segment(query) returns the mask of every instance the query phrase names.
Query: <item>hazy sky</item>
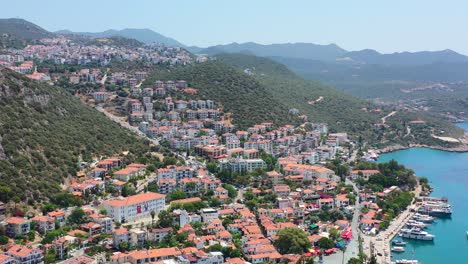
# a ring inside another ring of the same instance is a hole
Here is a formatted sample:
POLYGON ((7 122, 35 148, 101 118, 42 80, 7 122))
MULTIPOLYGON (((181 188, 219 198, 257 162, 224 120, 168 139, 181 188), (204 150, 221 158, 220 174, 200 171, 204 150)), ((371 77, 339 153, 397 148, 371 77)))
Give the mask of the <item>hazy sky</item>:
POLYGON ((208 46, 210 45, 252 41, 264 44, 292 42, 310 42, 320 44, 335 43, 348 50, 371 48, 384 52, 451 49, 468 54, 468 1, 464 0, 303 0, 167 0, 81 0, 77 1, 55 0, 1 0, 0 17, 4 18, 17 17, 26 19, 37 24, 50 31, 69 29, 73 31, 102 31, 108 29, 137 28, 149 28, 188 45, 208 46))

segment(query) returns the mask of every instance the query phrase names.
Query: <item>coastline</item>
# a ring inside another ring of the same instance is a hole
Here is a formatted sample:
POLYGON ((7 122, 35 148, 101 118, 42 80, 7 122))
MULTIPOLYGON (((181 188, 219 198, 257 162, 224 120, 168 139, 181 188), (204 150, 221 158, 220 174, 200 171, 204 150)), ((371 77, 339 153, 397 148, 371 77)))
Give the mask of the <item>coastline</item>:
POLYGON ((450 152, 456 152, 461 153, 468 152, 468 143, 467 145, 466 143, 459 146, 450 148, 451 147, 434 146, 422 144, 409 144, 408 146, 398 145, 394 145, 390 146, 380 149, 374 149, 375 153, 380 154, 395 152, 395 151, 408 149, 413 148, 426 148, 450 152))

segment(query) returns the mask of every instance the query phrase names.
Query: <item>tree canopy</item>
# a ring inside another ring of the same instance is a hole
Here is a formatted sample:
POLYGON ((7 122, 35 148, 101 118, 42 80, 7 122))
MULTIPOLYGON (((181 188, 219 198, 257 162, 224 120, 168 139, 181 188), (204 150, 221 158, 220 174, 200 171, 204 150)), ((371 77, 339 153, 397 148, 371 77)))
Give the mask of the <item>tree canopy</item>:
POLYGON ((301 254, 307 251, 311 246, 307 233, 302 230, 298 228, 284 228, 278 232, 278 238, 274 243, 278 250, 282 254, 301 254))

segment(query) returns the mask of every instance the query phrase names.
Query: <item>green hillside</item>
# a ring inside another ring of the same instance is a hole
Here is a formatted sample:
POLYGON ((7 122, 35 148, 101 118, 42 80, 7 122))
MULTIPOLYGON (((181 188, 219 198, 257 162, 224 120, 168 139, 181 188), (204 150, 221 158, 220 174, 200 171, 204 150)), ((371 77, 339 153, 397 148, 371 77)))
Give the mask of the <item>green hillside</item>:
POLYGON ((50 37, 54 36, 54 34, 30 22, 23 19, 9 18, 11 19, 0 19, 0 35, 6 34, 17 39, 24 40, 33 40, 37 39, 50 37))
POLYGON ((114 155, 126 150, 135 153, 146 151, 147 146, 132 134, 107 118, 101 113, 83 104, 76 98, 49 85, 30 80, 5 68, 0 70, 0 185, 15 191, 7 192, 2 188, 2 200, 11 199, 12 195, 17 195, 24 200, 36 200, 51 196, 61 190, 60 184, 68 177, 75 174, 80 157, 84 161, 90 161, 93 155, 114 155))
POLYGON ((374 136, 370 128, 373 124, 378 122, 379 116, 362 110, 362 108, 373 108, 373 106, 367 102, 345 94, 318 82, 304 80, 293 73, 285 66, 266 58, 237 54, 220 54, 215 57, 220 61, 244 69, 249 68, 254 72, 253 77, 261 83, 272 95, 290 108, 295 108, 299 109, 301 113, 306 114, 311 122, 325 122, 329 124, 332 130, 340 131, 347 131, 353 134, 361 134, 370 139, 374 136))
POLYGON ((169 80, 186 80, 190 85, 198 90, 197 98, 209 99, 222 103, 225 112, 232 112, 235 123, 241 130, 260 122, 270 121, 279 124, 284 124, 293 122, 288 117, 288 108, 278 98, 274 98, 267 88, 251 77, 247 75, 238 69, 220 62, 208 62, 201 64, 197 64, 184 67, 178 67, 169 71, 161 71, 146 80, 146 84, 151 85, 156 79, 169 80))
POLYGON ((396 144, 406 145, 412 143, 445 146, 451 145, 445 142, 432 138, 431 133, 459 138, 463 135, 463 131, 450 123, 422 113, 408 113, 400 115, 396 118, 388 118, 385 129, 374 125, 382 122, 381 118, 390 113, 393 109, 388 107, 376 112, 378 107, 370 102, 358 98, 317 82, 305 80, 291 72, 286 66, 265 58, 242 54, 221 54, 216 56, 216 61, 199 64, 156 70, 154 75, 146 80, 146 85, 150 85, 156 80, 185 80, 198 91, 197 95, 191 96, 184 94, 176 94, 177 99, 204 98, 221 102, 227 112, 232 112, 235 124, 238 128, 243 129, 256 123, 271 121, 279 125, 289 123, 298 124, 297 120, 288 115, 288 110, 294 108, 299 109, 299 114, 307 115, 310 122, 324 122, 328 124, 331 131, 348 132, 352 138, 357 139, 361 136, 363 140, 377 147, 381 147, 396 144), (414 129, 412 133, 407 135, 407 123, 413 120, 425 120, 428 124, 420 129, 414 129))
POLYGON ((113 46, 129 48, 136 48, 141 47, 145 44, 135 39, 128 38, 119 36, 110 36, 112 37, 91 39, 86 42, 85 41, 85 45, 91 45, 102 46, 106 45, 109 46, 113 46))
POLYGON ((381 117, 393 110, 389 108, 378 114, 372 114, 361 109, 365 108, 369 110, 377 108, 373 104, 315 81, 305 80, 296 75, 283 65, 266 58, 237 54, 220 54, 215 57, 220 61, 244 69, 251 69, 254 74, 255 79, 268 89, 273 96, 288 106, 296 108, 308 116, 311 122, 325 122, 329 124, 332 130, 346 131, 355 136, 361 135, 366 140, 377 146, 396 144, 403 144, 416 143, 449 147, 452 145, 430 137, 431 133, 458 138, 463 137, 463 130, 446 121, 423 112, 409 112, 399 115, 399 118, 388 118, 387 129, 375 129, 374 124, 381 122, 381 117), (406 133, 405 125, 411 120, 424 120, 428 124, 423 128, 414 130, 411 134, 404 137, 406 133), (316 99, 323 97, 321 101, 312 105, 307 103, 316 99))

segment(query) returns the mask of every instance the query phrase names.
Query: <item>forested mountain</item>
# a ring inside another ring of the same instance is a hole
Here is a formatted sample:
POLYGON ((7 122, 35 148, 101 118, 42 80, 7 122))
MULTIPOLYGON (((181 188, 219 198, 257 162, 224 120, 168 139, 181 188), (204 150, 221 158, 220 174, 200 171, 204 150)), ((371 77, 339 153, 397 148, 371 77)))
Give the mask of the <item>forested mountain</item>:
POLYGON ((321 45, 309 43, 294 43, 276 44, 264 45, 251 42, 246 43, 235 43, 224 45, 217 45, 206 48, 188 47, 189 50, 196 53, 214 54, 225 53, 249 53, 253 55, 265 57, 278 56, 292 58, 301 58, 318 60, 333 61, 337 58, 343 56, 347 51, 334 44, 326 45, 321 45))
POLYGON ((192 52, 209 54, 230 53, 241 53, 254 55, 264 57, 277 57, 287 59, 295 59, 331 62, 350 63, 354 65, 369 64, 409 66, 412 65, 424 65, 436 63, 459 63, 468 62, 468 57, 451 50, 411 52, 399 52, 384 54, 371 49, 366 49, 358 51, 348 51, 334 44, 325 45, 321 45, 310 43, 291 43, 263 45, 251 42, 245 43, 234 43, 223 45, 217 45, 205 48, 191 47, 187 48, 192 52))
POLYGON ((397 65, 426 65, 440 62, 447 63, 455 63, 468 62, 468 57, 452 50, 432 51, 410 52, 399 52, 388 54, 383 54, 373 50, 367 49, 365 50, 349 52, 343 55, 343 58, 349 58, 356 62, 368 64, 397 65))
POLYGON ((0 19, 0 35, 6 34, 12 37, 23 40, 30 40, 44 38, 53 36, 54 34, 30 22, 23 19, 12 18, 8 19, 0 19))
POLYGON ((2 199, 16 195, 25 201, 29 199, 34 200, 51 196, 62 190, 60 185, 67 177, 76 174, 79 161, 90 161, 93 156, 108 155, 115 155, 128 150, 132 153, 139 153, 147 149, 146 145, 127 130, 122 128, 99 112, 85 105, 76 98, 67 93, 49 85, 31 80, 3 67, 0 71, 0 185, 2 192, 2 199))
POLYGON ((207 62, 205 63, 192 65, 173 69, 169 72, 165 71, 159 72, 146 80, 147 85, 151 85, 156 79, 171 80, 176 80, 181 79, 185 80, 198 91, 194 97, 213 100, 217 102, 221 102, 226 112, 231 112, 235 123, 239 128, 244 129, 255 124, 268 121, 283 124, 294 122, 288 115, 288 106, 278 98, 274 97, 269 90, 255 79, 240 70, 221 62, 207 62))
MULTIPOLYGON (((345 131, 356 138, 360 135, 367 141, 373 144, 384 145, 418 143, 433 145, 442 145, 446 143, 432 139, 430 135, 431 130, 439 131, 444 129, 446 134, 459 137, 463 134, 462 130, 455 127, 449 123, 420 113, 403 114, 397 119, 388 121, 389 128, 378 130, 375 126, 387 112, 371 111, 378 107, 371 103, 346 94, 318 82, 304 80, 292 72, 285 66, 266 58, 242 54, 219 54, 215 56, 217 61, 174 68, 169 71, 165 70, 160 71, 146 81, 148 86, 157 79, 165 80, 184 79, 198 92, 195 97, 209 99, 221 102, 227 112, 232 112, 234 121, 238 128, 243 129, 256 123, 271 121, 279 124, 294 123, 297 119, 288 114, 288 110, 294 108, 299 109, 299 115, 307 115, 310 122, 326 122, 330 127, 332 131, 345 131), (428 126, 424 129, 417 130, 407 137, 403 137, 407 132, 405 123, 417 119, 427 120, 428 126)), ((187 95, 178 95, 186 97, 189 99, 187 95)))
POLYGON ((346 131, 355 135, 359 132, 370 140, 373 137, 372 132, 372 127, 374 123, 378 122, 379 116, 362 110, 364 108, 373 108, 372 104, 349 95, 345 94, 318 82, 304 80, 292 72, 285 66, 266 58, 259 57, 240 54, 220 54, 215 56, 218 60, 241 69, 250 69, 253 73, 252 77, 268 90, 272 95, 290 108, 297 108, 301 114, 306 114, 311 122, 324 122, 329 124, 333 131, 346 131))
POLYGON ((128 29, 116 30, 108 30, 101 32, 74 32, 67 30, 62 30, 54 32, 60 34, 66 34, 64 35, 70 34, 81 35, 96 38, 110 37, 117 36, 134 39, 147 44, 154 43, 160 43, 164 44, 168 46, 174 46, 183 47, 185 46, 176 40, 162 35, 150 29, 132 29, 126 28, 128 29))

